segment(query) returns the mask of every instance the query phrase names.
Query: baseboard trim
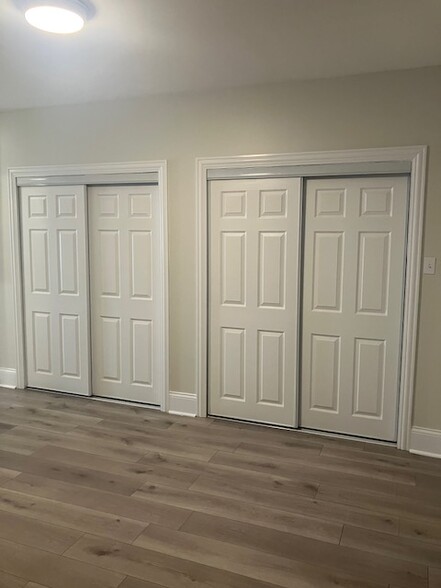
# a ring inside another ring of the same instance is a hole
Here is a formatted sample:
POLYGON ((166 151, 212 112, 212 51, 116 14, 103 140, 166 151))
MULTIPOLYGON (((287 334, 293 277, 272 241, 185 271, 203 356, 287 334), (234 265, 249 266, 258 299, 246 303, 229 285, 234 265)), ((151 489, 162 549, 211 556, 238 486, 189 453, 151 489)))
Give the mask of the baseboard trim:
POLYGON ((410 444, 409 451, 413 453, 441 459, 441 430, 429 429, 415 426, 411 428, 410 444))
POLYGON ((15 369, 9 368, 0 368, 0 387, 14 389, 17 387, 17 374, 15 369))
POLYGON ((172 391, 170 391, 169 396, 169 408, 168 412, 172 414, 188 416, 195 417, 197 413, 197 398, 195 394, 184 393, 172 391))

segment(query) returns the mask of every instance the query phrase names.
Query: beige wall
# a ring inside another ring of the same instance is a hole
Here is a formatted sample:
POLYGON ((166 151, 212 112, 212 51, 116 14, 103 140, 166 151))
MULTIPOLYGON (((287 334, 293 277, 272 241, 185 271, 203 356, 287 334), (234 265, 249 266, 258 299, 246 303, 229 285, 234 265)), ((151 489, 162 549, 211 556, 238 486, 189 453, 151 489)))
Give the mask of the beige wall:
POLYGON ((6 173, 9 167, 33 165, 167 159, 169 164, 169 205, 171 390, 195 392, 196 310, 196 228, 195 157, 428 144, 430 148, 425 233, 425 253, 440 259, 437 276, 423 276, 416 390, 415 424, 441 430, 441 67, 413 71, 366 75, 339 79, 265 86, 194 95, 174 95, 95 104, 9 112, 0 115, 1 220, 0 287, 0 367, 15 367, 12 294, 6 173))

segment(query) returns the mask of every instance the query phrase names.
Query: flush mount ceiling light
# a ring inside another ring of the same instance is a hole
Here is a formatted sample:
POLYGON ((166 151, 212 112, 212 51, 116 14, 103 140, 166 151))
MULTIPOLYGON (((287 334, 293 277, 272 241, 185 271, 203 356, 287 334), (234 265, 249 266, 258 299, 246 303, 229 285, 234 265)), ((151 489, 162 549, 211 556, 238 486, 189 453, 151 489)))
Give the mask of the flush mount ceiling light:
POLYGON ((48 32, 60 34, 68 34, 80 31, 83 27, 86 21, 92 17, 94 13, 93 6, 88 2, 84 0, 24 0, 21 4, 24 11, 27 22, 38 29, 48 32))

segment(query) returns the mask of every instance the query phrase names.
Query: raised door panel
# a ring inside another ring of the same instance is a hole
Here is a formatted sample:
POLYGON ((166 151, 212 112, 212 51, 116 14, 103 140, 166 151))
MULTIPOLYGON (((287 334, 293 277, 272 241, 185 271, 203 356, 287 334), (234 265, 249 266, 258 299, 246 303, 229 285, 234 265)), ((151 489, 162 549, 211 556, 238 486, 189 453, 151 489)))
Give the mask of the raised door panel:
POLYGON ((286 236, 285 232, 259 232, 259 307, 272 307, 283 308, 285 303, 285 291, 286 287, 285 283, 286 269, 286 236))
POLYGON ((258 331, 258 363, 257 367, 258 375, 258 402, 274 405, 283 406, 285 398, 285 334, 281 332, 258 331))
POLYGON ((112 381, 121 382, 121 319, 118 317, 110 317, 100 316, 101 324, 101 378, 105 381, 112 381))
POLYGON ((81 378, 80 329, 80 324, 81 318, 77 315, 60 314, 60 343, 61 365, 61 375, 76 378, 81 378))
POLYGON ((312 307, 314 311, 318 311, 337 312, 341 311, 342 297, 342 292, 344 237, 343 232, 315 232, 314 237, 313 260, 313 300, 312 307))
POLYGON ((129 199, 129 203, 130 217, 152 218, 152 192, 147 192, 131 193, 128 195, 129 199))
POLYGON ((131 297, 152 300, 152 271, 153 267, 152 258, 152 231, 130 231, 130 269, 131 291, 131 297))
POLYGON ((260 203, 259 212, 260 217, 286 217, 287 211, 287 190, 284 189, 280 190, 260 190, 259 195, 259 199, 260 203))
POLYGON ((56 213, 57 217, 62 218, 77 218, 77 196, 74 194, 60 194, 56 196, 56 213))
POLYGON ((221 366, 221 397, 238 400, 245 400, 245 329, 221 328, 222 350, 220 362, 221 366))
POLYGON ((391 236, 390 232, 359 232, 358 278, 357 283, 357 309, 358 313, 378 314, 387 314, 389 286, 390 264, 390 242, 391 236))
POLYGON ((50 283, 50 271, 49 248, 49 234, 47 229, 30 229, 29 234, 29 251, 31 278, 31 293, 49 293, 51 288, 50 283))
POLYGON ((333 189, 317 189, 314 196, 315 200, 315 216, 318 217, 345 217, 346 201, 346 189, 335 188, 333 189))
POLYGON ((384 340, 355 339, 354 382, 353 391, 354 395, 353 408, 353 415, 360 415, 381 420, 383 414, 385 383, 386 353, 386 344, 384 340))
POLYGON ((78 257, 78 233, 76 229, 63 230, 58 230, 58 274, 59 294, 79 295, 78 257))
POLYGON ((341 353, 340 349, 341 341, 339 336, 329 336, 314 334, 311 338, 309 376, 311 384, 311 392, 309 405, 311 410, 317 411, 338 412, 339 397, 340 391, 340 370, 341 366, 340 361, 341 353))
POLYGON ((101 253, 100 257, 101 263, 99 267, 100 275, 100 286, 101 296, 108 296, 119 297, 121 289, 120 254, 120 230, 107 230, 99 229, 99 248, 101 253))
POLYGON ((28 332, 28 336, 32 341, 33 368, 36 373, 43 374, 53 374, 53 358, 51 336, 51 314, 48 312, 38 312, 34 311, 32 314, 32 335, 28 332))
POLYGON ((222 232, 221 236, 222 248, 222 269, 221 280, 222 302, 225 305, 244 305, 246 302, 245 294, 246 272, 246 233, 241 231, 236 232, 222 232))
POLYGON ((153 386, 153 328, 152 321, 148 320, 131 320, 131 339, 132 371, 131 378, 133 384, 153 386))

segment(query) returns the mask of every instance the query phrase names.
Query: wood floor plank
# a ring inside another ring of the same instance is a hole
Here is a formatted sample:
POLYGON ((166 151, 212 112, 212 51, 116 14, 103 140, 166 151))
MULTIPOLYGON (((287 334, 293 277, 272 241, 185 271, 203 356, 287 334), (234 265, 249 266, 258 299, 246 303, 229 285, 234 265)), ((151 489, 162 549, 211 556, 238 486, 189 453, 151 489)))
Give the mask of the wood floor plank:
POLYGON ((263 447, 259 445, 247 443, 242 443, 234 453, 268 458, 286 466, 286 462, 291 462, 301 465, 313 465, 318 468, 332 470, 337 474, 341 472, 376 478, 404 484, 416 485, 415 475, 403 470, 400 466, 394 465, 386 465, 357 461, 356 456, 351 460, 345 458, 321 456, 312 452, 305 454, 299 451, 288 449, 277 448, 269 446, 263 447))
MULTIPOLYGON (((239 439, 232 439, 225 436, 213 435, 209 427, 195 427, 190 429, 181 427, 175 428, 177 424, 168 424, 167 427, 157 427, 152 431, 143 424, 137 426, 133 423, 129 424, 125 422, 110 420, 104 420, 93 426, 95 428, 112 431, 114 433, 118 432, 124 435, 140 435, 144 436, 147 433, 154 433, 158 438, 171 440, 176 439, 188 445, 202 445, 206 447, 214 447, 218 450, 223 450, 232 451, 238 447, 240 443, 239 439)), ((157 420, 154 425, 164 422, 157 420)))
POLYGON ((96 417, 88 415, 80 415, 57 410, 49 411, 43 408, 36 408, 28 406, 19 406, 12 406, 6 409, 2 410, 2 416, 14 415, 20 418, 29 418, 33 420, 41 418, 45 420, 48 419, 56 421, 62 418, 64 423, 69 426, 86 425, 96 423, 103 419, 100 417, 96 417))
POLYGON ((429 588, 441 588, 441 567, 439 568, 431 568, 433 567, 429 568, 429 588))
POLYGON ((319 484, 308 480, 299 479, 298 476, 293 476, 294 480, 286 477, 274 476, 266 472, 242 469, 215 464, 211 462, 203 462, 173 455, 155 452, 150 452, 139 460, 139 464, 143 464, 155 467, 162 466, 178 471, 188 472, 196 475, 209 474, 218 475, 227 478, 233 477, 247 485, 267 487, 277 492, 285 492, 289 494, 298 494, 312 497, 316 494, 319 484))
POLYGON ((243 441, 248 441, 267 445, 274 445, 282 447, 294 447, 299 443, 315 443, 324 446, 350 448, 357 450, 363 447, 377 445, 372 443, 364 443, 363 440, 352 440, 344 437, 323 435, 302 430, 285 430, 269 426, 264 426, 245 422, 233 421, 217 418, 212 424, 213 429, 221 431, 228 435, 232 435, 236 432, 240 436, 244 435, 243 441), (250 439, 252 435, 255 439, 250 439))
POLYGON ((306 460, 302 460, 300 464, 278 461, 274 459, 268 459, 246 455, 241 455, 236 453, 218 452, 210 461, 210 463, 226 466, 243 470, 247 470, 276 475, 287 478, 305 479, 320 484, 326 483, 333 484, 346 488, 353 488, 368 489, 380 493, 396 495, 396 484, 388 480, 384 480, 357 474, 352 471, 348 472, 336 471, 332 469, 317 467, 306 460))
MULTIPOLYGON (((5 488, 0 488, 0 519, 8 513, 18 513, 22 516, 54 525, 67 527, 85 533, 91 533, 112 538, 124 542, 132 542, 148 524, 134 520, 94 510, 23 493, 5 488)), ((28 521, 30 530, 34 525, 33 521, 28 521)), ((23 521, 23 527, 27 523, 23 521)))
MULTIPOLYGON (((227 580, 229 573, 242 578, 241 587, 274 585, 289 588, 329 588, 338 585, 348 588, 387 588, 386 582, 380 585, 362 581, 355 584, 342 575, 319 571, 315 567, 236 546, 230 546, 219 541, 204 539, 174 530, 170 535, 165 528, 153 526, 152 533, 141 535, 132 546, 99 541, 93 537, 85 536, 66 552, 66 556, 90 563, 105 559, 107 568, 161 584, 165 580, 170 588, 185 586, 181 579, 181 584, 172 584, 164 569, 159 565, 182 566, 191 571, 191 575, 200 573, 201 566, 214 570, 218 578, 227 580)), ((225 588, 233 586, 226 581, 215 583, 201 583, 200 586, 213 586, 225 588)), ((414 588, 421 587, 417 583, 414 588)))
POLYGON ((306 516, 302 514, 288 512, 262 506, 247 501, 245 492, 243 496, 244 501, 192 491, 187 491, 163 486, 151 485, 145 485, 133 495, 142 499, 146 499, 152 503, 157 502, 194 511, 223 516, 246 522, 253 522, 257 525, 265 526, 309 537, 317 537, 326 542, 338 543, 341 535, 342 524, 306 516))
POLYGON ((122 583, 119 588, 164 588, 164 585, 160 586, 159 584, 141 580, 134 578, 127 577, 122 583))
MULTIPOLYGON (((143 407, 137 406, 133 406, 122 403, 116 403, 95 398, 85 398, 69 397, 65 394, 51 394, 43 393, 42 397, 35 401, 35 406, 49 410, 56 410, 67 411, 74 414, 81 414, 106 419, 124 421, 130 425, 135 423, 139 426, 148 425, 154 420, 166 427, 176 424, 180 424, 190 423, 192 428, 206 428, 213 422, 213 418, 196 418, 162 413, 158 410, 147 406, 143 407)), ((28 400, 28 404, 34 401, 28 400)), ((15 400, 20 404, 20 401, 15 400)))
POLYGON ((99 455, 106 457, 121 459, 127 461, 137 462, 145 455, 145 451, 141 449, 137 449, 130 447, 113 444, 97 439, 92 442, 90 438, 76 437, 68 437, 67 435, 25 426, 19 426, 10 431, 10 435, 16 435, 24 438, 43 442, 56 445, 64 448, 77 450, 94 455, 99 455))
POLYGON ((345 526, 343 532, 340 544, 346 546, 367 552, 375 553, 392 557, 396 557, 404 560, 417 562, 426 565, 438 565, 441 561, 441 547, 427 543, 420 542, 414 539, 403 537, 395 537, 392 542, 388 535, 374 531, 349 526, 345 526))
POLYGON ((216 453, 215 449, 198 445, 187 444, 183 445, 180 439, 170 439, 151 432, 147 432, 142 435, 136 434, 127 434, 110 431, 96 427, 90 427, 80 426, 67 434, 72 438, 83 438, 103 441, 107 443, 111 446, 120 444, 121 445, 141 450, 145 453, 148 451, 160 451, 177 455, 183 455, 192 459, 204 461, 209 461, 212 456, 216 453))
POLYGON ((95 566, 89 564, 85 562, 80 566, 68 558, 50 553, 42 550, 28 547, 0 539, 0 570, 9 574, 16 575, 30 581, 45 585, 49 588, 117 588, 124 579, 124 575, 95 566))
POLYGON ((0 466, 0 477, 5 478, 3 479, 9 478, 13 478, 20 474, 20 472, 19 471, 6 468, 1 468, 0 466))
POLYGON ((7 415, 2 413, 1 416, 1 422, 12 425, 15 429, 16 426, 25 426, 33 428, 57 432, 62 434, 74 429, 78 425, 72 425, 60 423, 60 421, 52 418, 34 418, 30 419, 29 417, 12 414, 7 415))
POLYGON ((418 521, 410 519, 400 519, 399 524, 399 535, 405 537, 416 539, 427 542, 437 544, 441 547, 441 524, 431 523, 419 520, 418 521))
POLYGON ((167 429, 173 424, 172 420, 157 417, 157 411, 143 409, 143 413, 140 415, 133 410, 133 407, 115 404, 108 404, 91 401, 85 405, 81 399, 72 404, 63 399, 45 403, 44 408, 49 411, 66 411, 70 414, 75 415, 83 415, 92 416, 101 419, 100 424, 109 421, 117 424, 122 427, 127 427, 136 426, 145 430, 150 428, 157 429, 167 429))
POLYGON ((5 451, 22 454, 23 455, 29 455, 33 454, 36 450, 44 446, 44 442, 26 439, 21 437, 17 435, 4 434, 0 434, 0 450, 5 451))
POLYGON ((20 544, 38 548, 58 554, 61 554, 81 537, 83 533, 62 526, 58 526, 37 520, 29 520, 29 518, 10 512, 0 511, 0 538, 15 542, 20 544))
POLYGON ((317 498, 334 503, 347 504, 355 505, 372 511, 388 513, 392 516, 403 518, 405 517, 422 519, 427 521, 441 523, 441 504, 434 506, 433 504, 420 502, 397 496, 378 496, 367 492, 347 490, 338 487, 321 485, 317 494, 317 498))
POLYGON ((280 447, 247 442, 242 441, 234 453, 257 456, 268 458, 275 458, 278 460, 286 460, 298 462, 304 459, 308 460, 314 457, 320 457, 322 450, 322 446, 318 445, 312 445, 308 444, 291 447, 280 447))
POLYGON ((199 473, 186 472, 171 468, 156 468, 137 463, 116 460, 79 451, 65 448, 54 445, 47 445, 34 452, 34 457, 54 461, 58 461, 75 465, 82 465, 88 468, 121 476, 125 476, 132 477, 143 482, 158 483, 187 488, 197 479, 199 473))
MULTIPOLYGON (((219 517, 214 517, 194 512, 179 530, 195 535, 246 547, 278 556, 346 573, 355 579, 361 577, 380 584, 384 581, 406 581, 415 571, 413 566, 408 567, 405 559, 399 561, 390 557, 378 557, 371 553, 337 545, 328 544, 312 539, 296 537, 283 532, 267 529, 262 529, 251 524, 246 524, 219 517)), ((424 565, 418 571, 424 575, 424 565)))
POLYGON ((198 479, 189 489, 193 490, 239 500, 246 498, 256 504, 272 507, 276 504, 278 510, 285 510, 305 516, 315 517, 323 520, 332 521, 343 524, 347 524, 394 534, 398 533, 398 519, 379 513, 370 513, 363 509, 345 505, 332 504, 312 498, 300 497, 285 493, 281 493, 275 496, 273 491, 262 489, 260 485, 251 487, 234 480, 234 475, 229 478, 221 475, 201 475, 198 479))
POLYGON ((215 420, 210 428, 206 430, 202 428, 195 429, 190 422, 179 422, 172 425, 169 431, 181 431, 182 435, 205 436, 209 433, 212 438, 223 439, 227 438, 232 440, 238 444, 245 442, 254 443, 266 446, 271 446, 295 449, 313 449, 320 450, 323 446, 323 438, 316 436, 307 436, 294 431, 283 431, 272 428, 257 426, 250 424, 242 425, 238 427, 232 427, 230 422, 226 427, 222 426, 224 422, 215 420))
MULTIPOLYGON (((2 422, 0 422, 0 434, 6 432, 12 428, 13 428, 14 425, 7 424, 2 422)), ((0 414, 0 420, 1 418, 1 412, 0 414)))
POLYGON ((129 496, 142 484, 142 480, 138 480, 134 477, 123 476, 95 470, 90 468, 72 465, 58 461, 38 459, 34 456, 24 456, 0 450, 0 466, 7 467, 28 473, 83 486, 129 496))
POLYGON ((436 472, 438 476, 441 476, 441 463, 438 465, 426 460, 415 460, 413 455, 407 452, 407 457, 387 454, 363 451, 355 451, 351 448, 335 447, 324 446, 321 452, 322 457, 332 457, 348 459, 352 461, 356 460, 360 462, 368 463, 381 466, 391 466, 400 468, 404 471, 410 468, 416 473, 419 472, 432 475, 436 472))
MULTIPOLYGON (((149 549, 102 540, 92 536, 85 536, 67 552, 66 556, 92 564, 104 566, 142 581, 147 581, 170 588, 275 588, 273 584, 234 573, 229 570, 220 570, 215 567, 209 566, 149 549)), ((127 580, 129 587, 133 582, 127 580)))
POLYGON ((8 481, 4 486, 8 489, 33 496, 39 496, 64 503, 91 509, 102 513, 106 513, 145 523, 155 523, 173 528, 179 528, 188 517, 190 512, 184 509, 164 504, 150 503, 140 498, 130 497, 73 485, 55 480, 27 474, 21 474, 16 478, 8 481))
POLYGON ((0 588, 23 588, 28 586, 27 580, 5 573, 0 570, 0 588))

